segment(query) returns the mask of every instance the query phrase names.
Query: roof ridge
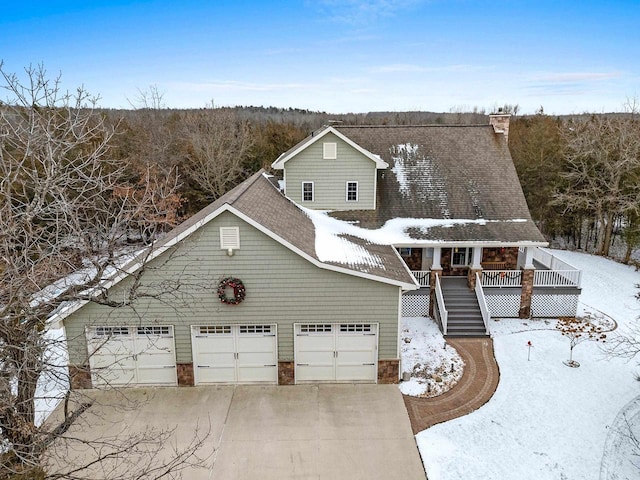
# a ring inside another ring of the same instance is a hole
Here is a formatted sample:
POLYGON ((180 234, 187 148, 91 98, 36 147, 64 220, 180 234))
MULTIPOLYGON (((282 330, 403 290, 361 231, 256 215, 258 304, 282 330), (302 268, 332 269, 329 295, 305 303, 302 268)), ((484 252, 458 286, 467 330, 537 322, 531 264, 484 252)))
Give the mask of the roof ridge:
POLYGON ((449 127, 491 127, 491 125, 487 123, 488 124, 421 124, 399 125, 338 125, 332 126, 336 129, 349 128, 371 128, 375 129, 380 128, 413 128, 436 127, 440 128, 449 127))

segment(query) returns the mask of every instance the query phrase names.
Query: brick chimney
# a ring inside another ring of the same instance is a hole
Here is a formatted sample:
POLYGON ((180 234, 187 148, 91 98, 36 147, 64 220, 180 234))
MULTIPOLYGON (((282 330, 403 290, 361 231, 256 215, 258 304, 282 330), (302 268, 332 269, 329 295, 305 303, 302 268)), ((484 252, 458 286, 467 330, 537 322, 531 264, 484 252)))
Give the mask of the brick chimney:
POLYGON ((499 108, 497 113, 491 114, 489 116, 489 121, 490 125, 494 128, 494 133, 500 133, 504 134, 505 140, 508 144, 509 123, 511 115, 507 113, 504 113, 502 108, 499 108))

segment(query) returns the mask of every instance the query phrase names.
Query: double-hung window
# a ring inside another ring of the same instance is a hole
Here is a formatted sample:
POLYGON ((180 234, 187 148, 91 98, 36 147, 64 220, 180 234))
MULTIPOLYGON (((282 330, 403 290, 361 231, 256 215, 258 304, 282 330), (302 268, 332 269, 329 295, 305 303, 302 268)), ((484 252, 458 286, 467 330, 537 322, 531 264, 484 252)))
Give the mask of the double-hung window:
POLYGON ((314 200, 314 183, 312 182, 302 182, 302 201, 307 202, 313 202, 314 200))
POLYGON ((346 201, 349 202, 357 202, 358 200, 358 182, 356 181, 347 181, 346 184, 346 201))

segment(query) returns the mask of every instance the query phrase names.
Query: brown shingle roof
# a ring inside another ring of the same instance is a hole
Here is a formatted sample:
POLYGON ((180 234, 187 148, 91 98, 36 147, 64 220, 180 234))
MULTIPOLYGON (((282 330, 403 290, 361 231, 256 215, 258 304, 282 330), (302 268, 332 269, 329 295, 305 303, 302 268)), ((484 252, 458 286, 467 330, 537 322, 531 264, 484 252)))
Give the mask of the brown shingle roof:
POLYGON ((262 170, 220 198, 184 222, 173 230, 153 248, 158 248, 169 242, 181 233, 193 228, 196 224, 211 216, 217 210, 227 204, 312 258, 321 263, 338 267, 358 273, 362 273, 406 284, 414 284, 413 278, 392 246, 378 245, 359 238, 343 235, 344 238, 364 249, 372 256, 377 256, 382 262, 382 266, 355 260, 344 263, 321 261, 317 256, 315 247, 316 235, 314 224, 304 211, 281 193, 262 170))
POLYGON ((371 152, 378 155, 389 164, 389 168, 378 172, 377 210, 338 212, 333 213, 336 218, 359 222, 360 226, 372 229, 381 227, 388 220, 395 218, 469 219, 484 219, 490 221, 484 225, 471 224, 416 230, 410 233, 415 240, 515 242, 546 242, 532 220, 504 136, 495 133, 490 125, 466 126, 437 126, 339 126, 334 128, 371 152))

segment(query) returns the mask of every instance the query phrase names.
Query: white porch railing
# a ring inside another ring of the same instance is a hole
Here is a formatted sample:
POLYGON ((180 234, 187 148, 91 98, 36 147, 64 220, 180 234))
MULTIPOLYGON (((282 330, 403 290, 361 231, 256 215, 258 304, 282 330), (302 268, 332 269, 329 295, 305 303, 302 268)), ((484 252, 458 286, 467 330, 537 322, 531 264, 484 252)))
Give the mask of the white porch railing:
POLYGON ((475 291, 479 306, 481 311, 484 324, 485 328, 485 333, 489 336, 489 322, 491 317, 489 309, 485 298, 480 279, 480 274, 476 273, 475 291))
POLYGON ((533 259, 548 268, 548 271, 542 270, 536 270, 534 277, 534 286, 574 286, 579 288, 581 284, 582 271, 555 256, 550 252, 542 248, 536 248, 533 252, 533 259))
POLYGON ((536 270, 534 273, 534 286, 546 286, 561 287, 565 286, 570 287, 580 287, 581 281, 581 270, 536 270))
POLYGON ((443 335, 447 335, 447 331, 448 313, 446 309, 441 286, 439 275, 436 275, 436 299, 435 312, 438 317, 437 320, 439 320, 442 327, 443 335))
POLYGON ((430 271, 412 271, 412 273, 414 277, 419 283, 421 287, 429 287, 430 281, 430 271))
POLYGON ((489 287, 520 287, 522 279, 522 270, 496 270, 494 271, 482 271, 481 280, 482 286, 489 287))

